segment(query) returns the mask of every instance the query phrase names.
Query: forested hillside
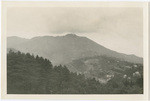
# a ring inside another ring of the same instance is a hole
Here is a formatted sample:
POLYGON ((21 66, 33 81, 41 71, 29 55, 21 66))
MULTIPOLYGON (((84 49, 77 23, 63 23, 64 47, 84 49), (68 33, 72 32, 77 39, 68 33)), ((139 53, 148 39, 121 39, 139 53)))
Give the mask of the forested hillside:
POLYGON ((103 56, 98 56, 82 58, 75 60, 74 60, 70 63, 67 66, 70 71, 79 73, 84 75, 89 78, 95 78, 102 83, 106 83, 115 76, 120 76, 121 78, 125 76, 127 77, 125 78, 134 78, 135 76, 135 74, 140 77, 141 76, 143 75, 143 64, 137 63, 133 63, 125 61, 123 61, 117 58, 111 57, 105 56, 107 55, 101 55, 103 56))
POLYGON ((139 94, 143 93, 143 74, 139 75, 135 73, 135 74, 134 78, 129 78, 125 77, 115 76, 105 84, 102 84, 94 78, 87 78, 82 74, 73 73, 68 70, 66 66, 59 65, 57 66, 53 66, 51 62, 47 59, 45 59, 41 57, 32 55, 28 53, 25 54, 20 52, 14 52, 10 50, 7 54, 7 93, 10 94, 130 94, 139 94))

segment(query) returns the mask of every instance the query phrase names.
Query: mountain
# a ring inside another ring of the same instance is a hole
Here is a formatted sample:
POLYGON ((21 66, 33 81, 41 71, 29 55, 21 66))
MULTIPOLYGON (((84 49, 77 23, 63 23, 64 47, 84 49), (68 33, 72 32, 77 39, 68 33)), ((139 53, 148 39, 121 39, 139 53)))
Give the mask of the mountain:
POLYGON ((55 37, 51 36, 35 37, 31 39, 27 39, 16 37, 8 37, 7 40, 7 48, 13 48, 22 52, 27 53, 27 52, 35 54, 51 60, 53 64, 67 64, 73 61, 74 60, 81 58, 97 56, 105 55, 109 57, 114 57, 119 59, 123 61, 126 61, 134 63, 142 63, 143 61, 143 59, 134 55, 128 55, 121 53, 116 52, 106 48, 89 39, 85 37, 78 36, 74 34, 68 34, 64 36, 57 36, 55 37))
POLYGON ((15 36, 11 36, 13 37, 8 37, 7 40, 7 48, 12 48, 17 46, 23 43, 28 41, 28 39, 22 38, 15 36))

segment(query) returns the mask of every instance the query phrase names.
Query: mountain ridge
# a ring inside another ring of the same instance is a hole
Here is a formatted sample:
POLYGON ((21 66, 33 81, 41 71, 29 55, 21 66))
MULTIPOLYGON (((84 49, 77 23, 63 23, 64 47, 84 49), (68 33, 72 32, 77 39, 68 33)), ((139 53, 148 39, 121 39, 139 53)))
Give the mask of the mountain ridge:
MULTIPOLYGON (((26 38, 15 36, 11 36, 7 37, 7 41, 9 38, 19 38, 29 40, 33 39, 31 40, 35 39, 48 37, 46 38, 55 38, 66 37, 70 36, 71 37, 75 37, 73 36, 79 37, 86 38, 92 41, 94 40, 92 40, 84 36, 79 36, 75 34, 65 34, 67 35, 57 36, 51 36, 47 35, 43 36, 38 36, 30 38, 26 38)), ((136 54, 129 54, 116 51, 104 46, 103 47, 108 49, 112 51, 114 51, 118 53, 123 54, 130 56, 134 56, 139 58, 143 58, 143 57, 135 55, 136 54)), ((101 44, 97 43, 94 41, 96 44, 103 46, 101 44)))
MULTIPOLYGON (((96 55, 107 55, 111 57, 114 57, 119 58, 123 60, 137 63, 141 63, 143 62, 142 58, 135 55, 129 55, 122 53, 117 52, 107 48, 101 45, 86 37, 78 36, 75 34, 68 34, 64 36, 40 36, 29 39, 26 39, 22 38, 19 40, 15 40, 14 37, 10 37, 6 38, 8 39, 7 47, 9 48, 13 48, 19 50, 23 52, 27 52, 37 54, 44 57, 49 59, 55 62, 56 60, 56 64, 59 63, 66 64, 68 61, 71 62, 70 60, 77 59, 82 57, 86 57, 96 55), (59 60, 57 63, 57 59, 59 60), (13 46, 12 44, 13 42, 13 46), (64 62, 63 60, 64 58, 64 62), (52 57, 49 57, 50 56, 52 57)), ((18 36, 17 38, 19 38, 18 36)))

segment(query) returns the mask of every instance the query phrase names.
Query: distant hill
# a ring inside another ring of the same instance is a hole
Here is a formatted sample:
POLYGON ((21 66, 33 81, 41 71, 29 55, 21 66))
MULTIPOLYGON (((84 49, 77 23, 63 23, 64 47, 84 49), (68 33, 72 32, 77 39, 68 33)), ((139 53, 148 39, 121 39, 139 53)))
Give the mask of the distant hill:
POLYGON ((31 39, 27 39, 16 37, 8 37, 7 40, 7 48, 13 48, 22 52, 26 52, 33 53, 36 55, 42 56, 42 57, 50 59, 54 64, 67 64, 77 59, 87 57, 91 57, 96 56, 105 55, 109 57, 114 57, 124 61, 126 61, 134 63, 143 63, 143 59, 134 55, 128 55, 121 53, 116 52, 106 48, 89 39, 85 37, 81 37, 74 34, 68 34, 64 36, 59 36, 55 37, 51 36, 35 37, 31 39))
POLYGON ((8 37, 7 40, 7 48, 11 48, 16 47, 23 43, 28 41, 29 39, 22 38, 15 36, 11 36, 13 37, 8 37))
POLYGON ((130 78, 134 78, 133 74, 136 72, 141 76, 143 75, 143 65, 141 64, 133 63, 125 61, 122 61, 116 58, 112 57, 108 57, 104 55, 105 56, 98 56, 82 58, 75 60, 74 60, 70 63, 67 66, 70 71, 80 73, 78 74, 83 74, 88 78, 94 78, 98 81, 102 83, 106 83, 113 78, 115 77, 113 76, 117 76, 121 78, 125 75, 130 78))

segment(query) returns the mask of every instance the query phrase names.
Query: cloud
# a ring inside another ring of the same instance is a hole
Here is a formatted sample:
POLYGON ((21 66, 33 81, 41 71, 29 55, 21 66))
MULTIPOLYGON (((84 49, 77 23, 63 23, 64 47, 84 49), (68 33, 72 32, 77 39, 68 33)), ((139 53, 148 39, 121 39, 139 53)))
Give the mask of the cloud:
MULTIPOLYGON (((66 32, 83 33, 99 32, 102 29, 108 28, 111 29, 115 29, 117 32, 116 28, 120 29, 125 28, 123 29, 129 28, 128 26, 138 27, 141 19, 141 12, 139 12, 139 9, 135 8, 86 8, 18 8, 12 8, 8 10, 8 32, 14 32, 21 31, 29 33, 28 32, 50 33, 62 33, 66 32), (138 17, 139 15, 138 19, 134 19, 138 17)), ((128 29, 126 30, 131 30, 129 29, 128 29)))

